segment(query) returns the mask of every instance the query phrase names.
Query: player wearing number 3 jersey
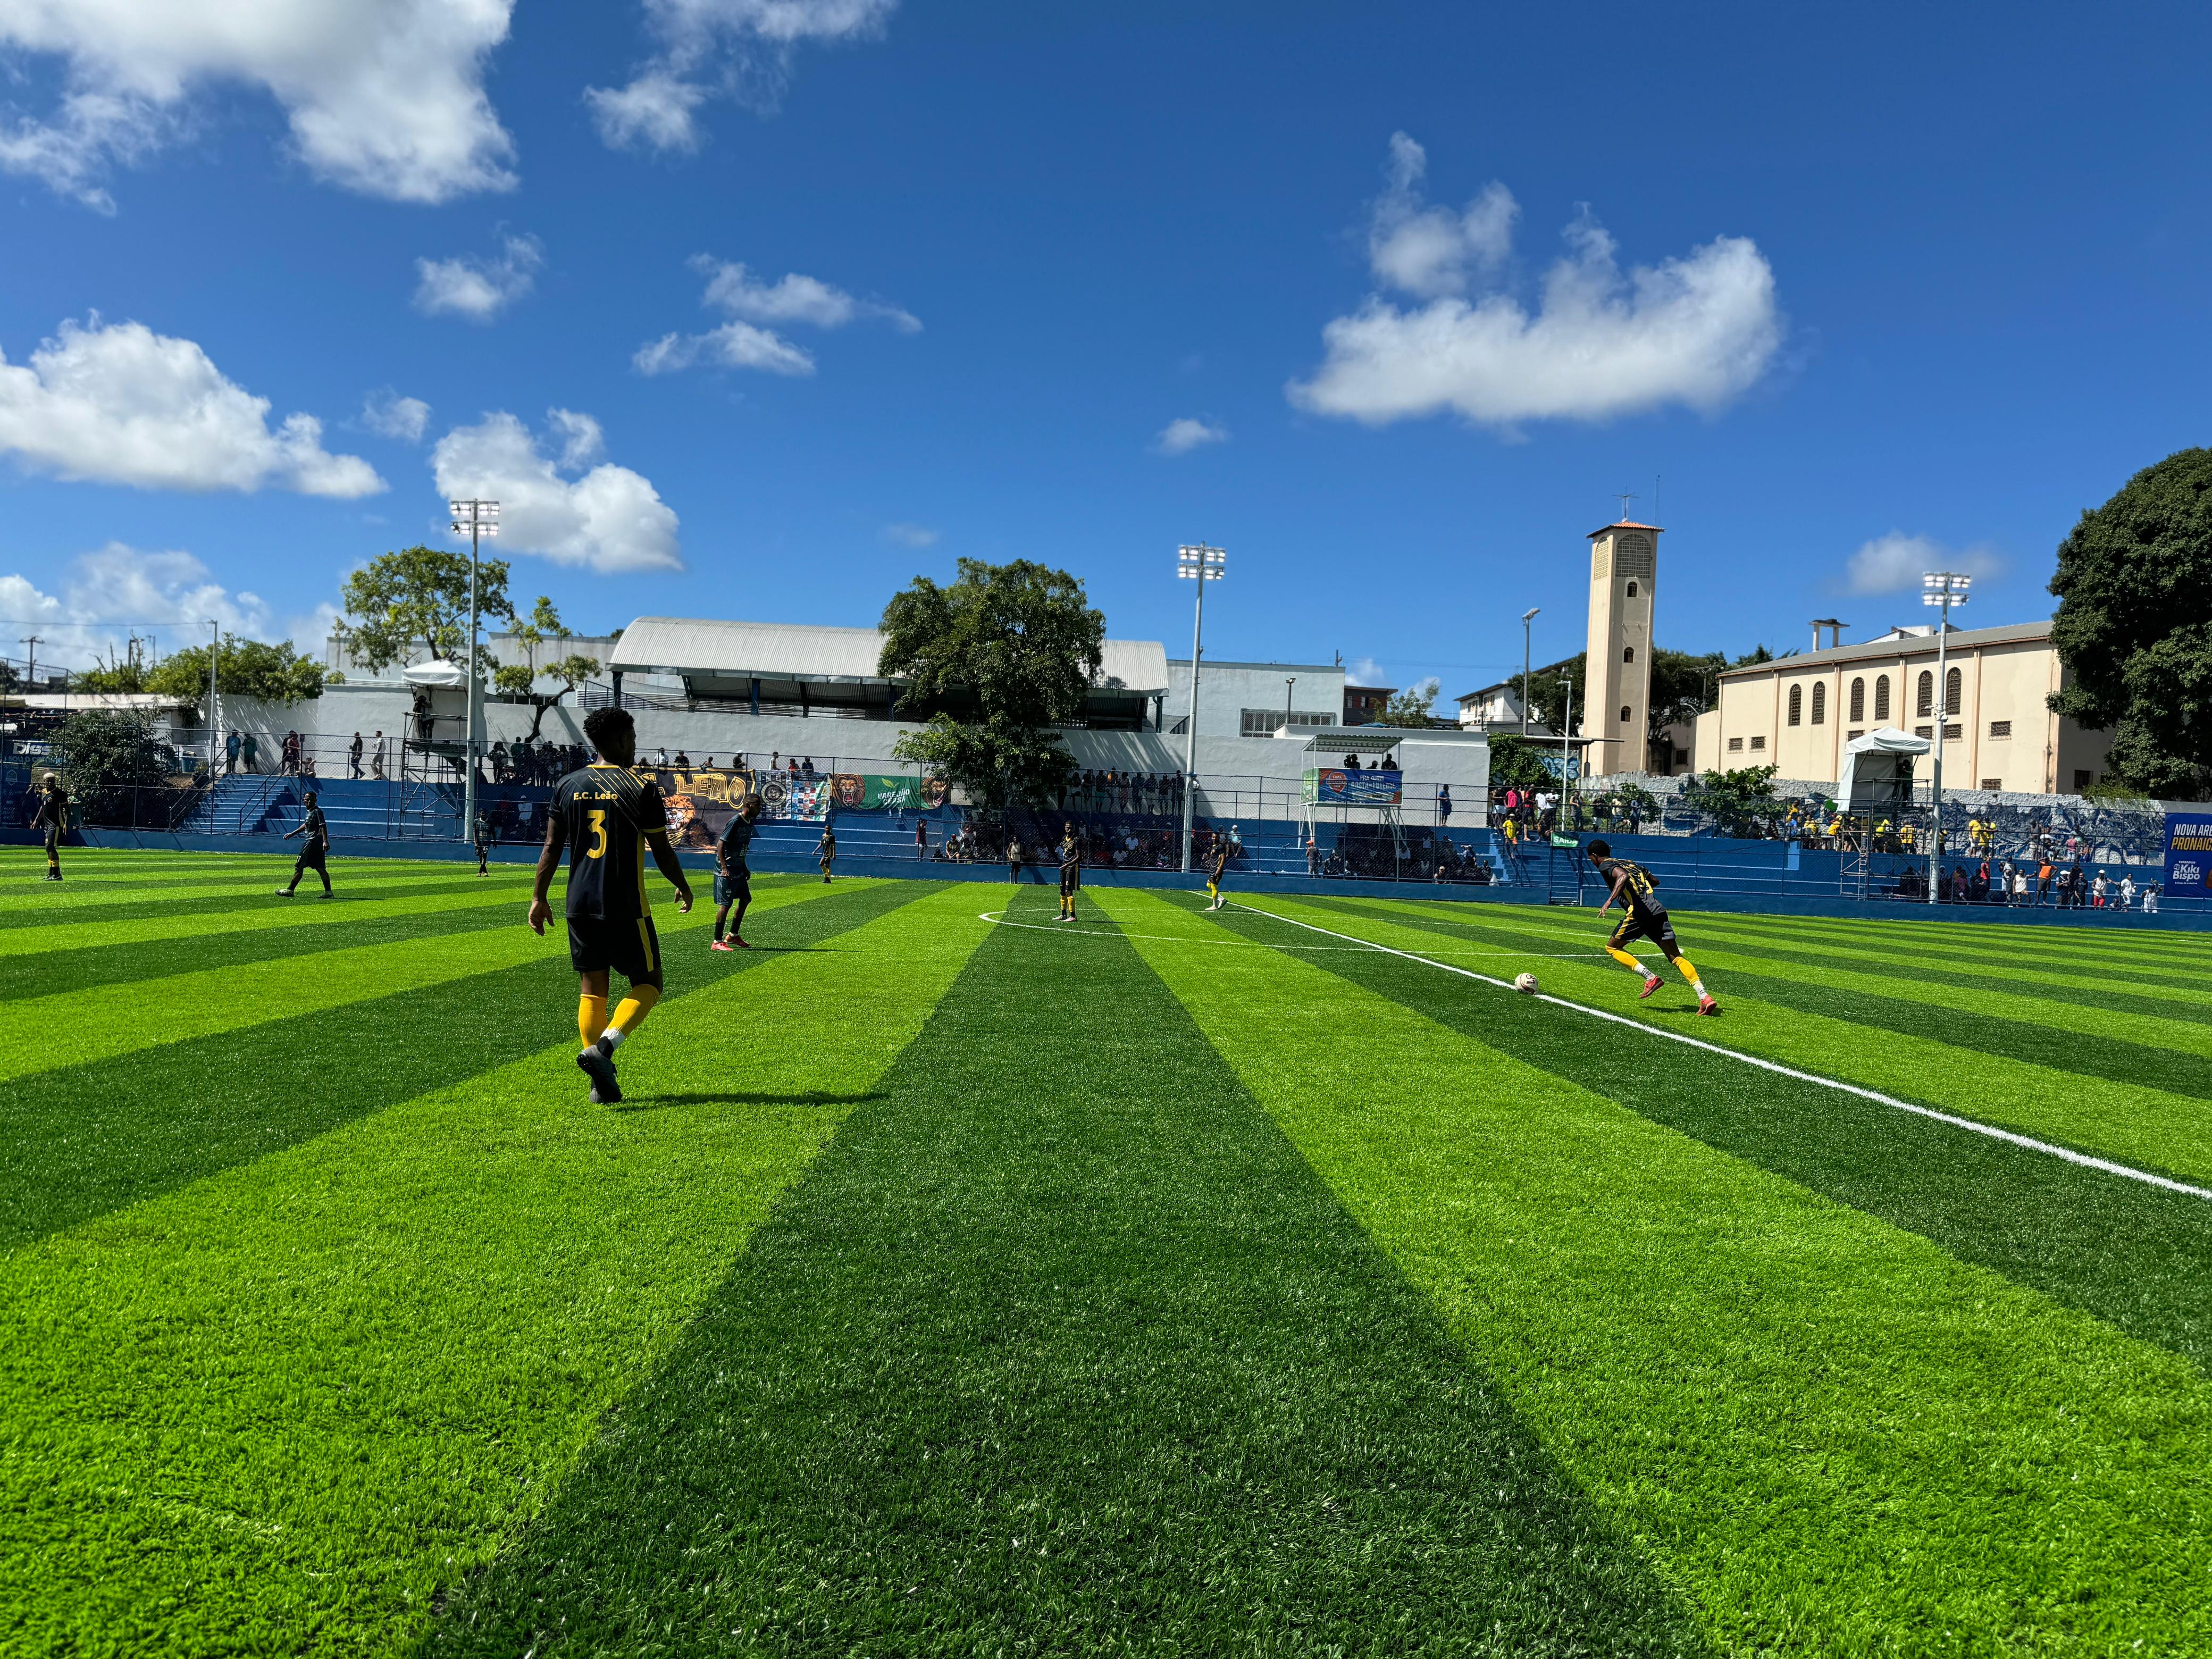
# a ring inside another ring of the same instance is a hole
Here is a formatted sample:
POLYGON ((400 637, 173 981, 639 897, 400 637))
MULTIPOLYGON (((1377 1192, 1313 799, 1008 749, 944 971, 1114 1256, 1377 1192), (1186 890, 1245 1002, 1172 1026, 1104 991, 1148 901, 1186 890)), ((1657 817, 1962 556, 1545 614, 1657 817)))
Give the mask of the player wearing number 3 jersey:
POLYGON ((635 1031, 660 997, 663 982, 659 940, 652 920, 644 874, 647 848, 658 869, 676 890, 678 910, 689 912, 693 895, 668 839, 665 807, 656 781, 635 771, 635 722, 624 710, 602 708, 587 715, 584 729, 599 760, 563 777, 555 789, 529 913, 530 925, 542 934, 551 915, 546 895, 565 847, 570 861, 566 903, 572 963, 580 974, 579 1030, 584 1045, 577 1063, 592 1079, 594 1103, 611 1103, 622 1098, 613 1063, 614 1051, 635 1031), (607 1011, 611 970, 622 972, 630 989, 610 1020, 607 1011))

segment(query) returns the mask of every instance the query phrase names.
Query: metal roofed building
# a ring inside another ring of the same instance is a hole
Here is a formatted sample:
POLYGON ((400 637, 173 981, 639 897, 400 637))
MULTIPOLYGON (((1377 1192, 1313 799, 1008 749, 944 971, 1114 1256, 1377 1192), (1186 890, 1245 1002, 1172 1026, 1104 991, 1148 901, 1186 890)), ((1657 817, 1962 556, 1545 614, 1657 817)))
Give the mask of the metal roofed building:
MULTIPOLYGON (((607 665, 618 691, 626 675, 670 682, 691 707, 747 714, 889 720, 902 719, 896 706, 905 685, 878 670, 884 635, 878 629, 649 617, 633 621, 612 650, 607 665)), ((1158 730, 1170 681, 1164 646, 1158 641, 1104 641, 1102 667, 1076 724, 1101 730, 1158 730)))

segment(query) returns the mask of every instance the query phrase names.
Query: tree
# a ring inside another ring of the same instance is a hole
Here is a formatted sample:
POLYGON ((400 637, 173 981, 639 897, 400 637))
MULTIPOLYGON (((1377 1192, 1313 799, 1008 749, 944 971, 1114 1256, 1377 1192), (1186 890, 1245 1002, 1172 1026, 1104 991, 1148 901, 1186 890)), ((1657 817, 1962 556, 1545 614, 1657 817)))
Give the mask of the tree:
POLYGON ((2212 775, 2212 447, 2181 450, 2136 474, 2100 508, 2086 511, 2059 547, 2050 591, 2061 601, 2053 621, 2052 642, 2071 682, 2050 698, 2050 707, 2087 728, 2111 732, 2108 769, 2114 779, 2148 795, 2201 799, 2212 775))
POLYGON ((144 691, 149 670, 139 647, 139 639, 131 637, 125 652, 119 655, 112 645, 104 660, 96 653, 93 667, 77 671, 71 677, 71 689, 79 691, 118 694, 137 694, 144 691))
POLYGON ((76 812, 88 823, 129 825, 149 815, 138 812, 136 790, 164 787, 168 775, 179 769, 174 750, 153 738, 149 721, 132 714, 93 710, 72 714, 59 726, 57 741, 64 755, 63 771, 76 812))
POLYGON ((1563 732, 1571 736, 1581 731, 1586 671, 1586 653, 1577 653, 1573 657, 1537 670, 1530 677, 1528 695, 1530 713, 1556 734, 1563 732))
POLYGON ((549 643, 556 647, 576 636, 562 623, 549 596, 539 596, 528 618, 515 621, 510 631, 525 647, 526 663, 498 665, 493 677, 493 689, 499 693, 528 701, 534 711, 529 741, 538 740, 544 714, 600 669, 599 659, 571 651, 546 664, 539 661, 539 651, 549 643), (560 680, 562 689, 550 694, 537 690, 537 680, 546 674, 560 680))
MULTIPOLYGON (((289 639, 275 644, 223 635, 216 661, 219 692, 287 705, 319 696, 325 684, 337 683, 342 677, 294 648, 289 639)), ((143 674, 143 690, 182 702, 201 702, 208 693, 210 647, 195 646, 173 653, 143 674)))
POLYGON ((1538 739, 1525 738, 1516 733, 1500 733, 1489 738, 1490 785, 1494 790, 1510 787, 1526 790, 1558 783, 1558 773, 1546 764, 1546 746, 1538 739))
POLYGON ((1683 803, 1692 810, 1711 815, 1723 835, 1741 836, 1762 830, 1780 817, 1786 808, 1773 794, 1771 781, 1778 769, 1771 765, 1727 771, 1712 770, 1691 780, 1683 791, 1683 803))
POLYGON ((1431 677, 1397 693, 1389 698, 1376 723, 1387 726, 1426 728, 1437 724, 1431 713, 1432 706, 1440 690, 1440 680, 1431 677))
POLYGON ((950 587, 922 576, 891 599, 884 613, 879 673, 907 682, 898 706, 902 714, 927 718, 924 729, 901 736, 896 757, 930 766, 986 806, 1002 806, 1012 799, 1056 799, 1075 766, 1054 727, 1074 721, 1103 666, 1103 619, 1074 576, 1024 559, 997 566, 963 558, 950 587))
MULTIPOLYGON (((348 576, 342 595, 346 613, 352 620, 348 635, 352 655, 373 672, 406 663, 416 646, 422 645, 432 657, 466 665, 471 562, 466 556, 418 545, 380 555, 348 576)), ((513 620, 514 613, 507 594, 509 568, 506 561, 486 559, 480 562, 478 609, 483 618, 513 620)), ((486 666, 497 668, 486 653, 486 666)))

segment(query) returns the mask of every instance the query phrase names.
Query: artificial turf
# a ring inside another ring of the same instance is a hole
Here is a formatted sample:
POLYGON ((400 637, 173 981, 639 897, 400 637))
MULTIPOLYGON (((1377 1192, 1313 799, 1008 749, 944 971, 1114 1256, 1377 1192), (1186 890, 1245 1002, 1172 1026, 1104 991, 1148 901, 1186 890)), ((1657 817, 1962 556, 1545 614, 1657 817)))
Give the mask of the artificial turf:
POLYGON ((1589 914, 1404 900, 1258 900, 1211 914, 1181 895, 1087 893, 1071 927, 1034 888, 759 878, 746 955, 706 952, 703 919, 659 906, 670 993, 623 1057, 623 1106, 584 1102, 563 952, 520 927, 522 872, 341 861, 337 900, 272 898, 289 859, 66 854, 67 883, 39 883, 35 853, 0 856, 0 1652, 483 1654, 2178 1652, 2212 1650, 2212 1205, 1745 1064, 1734 1050, 2200 1182, 2212 1176, 2205 939, 2190 935, 1685 915, 1677 926, 1728 1014, 1692 1023, 1680 984, 1641 1004, 1589 914), (1447 962, 1505 979, 1526 965, 1565 1000, 1719 1045, 1710 1053, 1439 970, 1447 962))

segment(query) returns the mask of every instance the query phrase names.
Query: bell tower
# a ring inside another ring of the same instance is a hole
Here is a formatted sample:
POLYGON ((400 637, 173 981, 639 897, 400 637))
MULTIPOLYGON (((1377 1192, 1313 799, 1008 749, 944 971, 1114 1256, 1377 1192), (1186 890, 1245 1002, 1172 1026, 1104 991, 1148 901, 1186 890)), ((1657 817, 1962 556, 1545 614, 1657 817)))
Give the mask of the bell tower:
POLYGON ((1586 750, 1586 773, 1605 775, 1647 770, 1656 541, 1662 528, 1624 520, 1589 533, 1591 550, 1583 735, 1593 740, 1586 750))

